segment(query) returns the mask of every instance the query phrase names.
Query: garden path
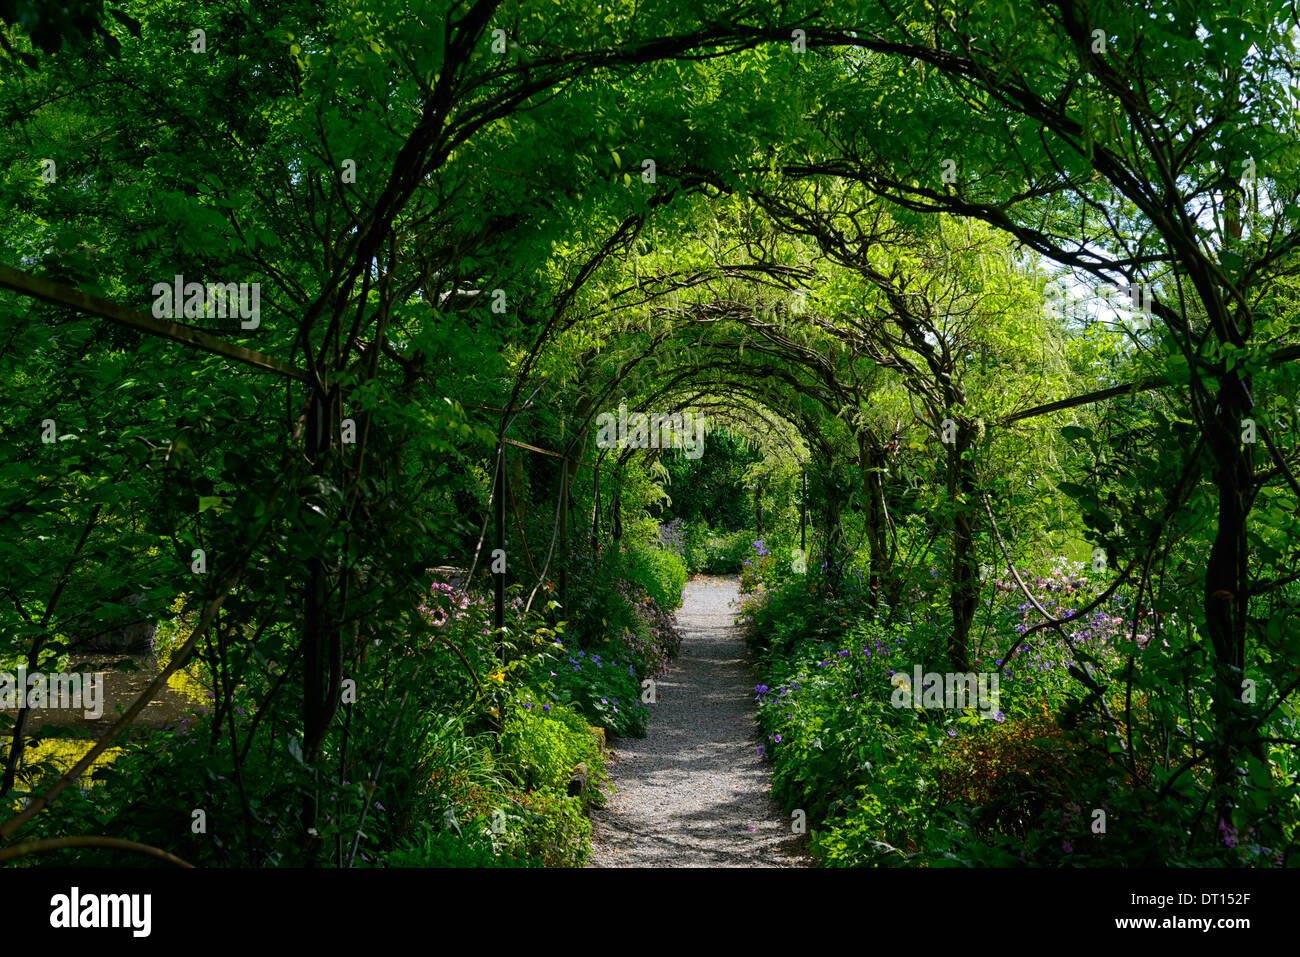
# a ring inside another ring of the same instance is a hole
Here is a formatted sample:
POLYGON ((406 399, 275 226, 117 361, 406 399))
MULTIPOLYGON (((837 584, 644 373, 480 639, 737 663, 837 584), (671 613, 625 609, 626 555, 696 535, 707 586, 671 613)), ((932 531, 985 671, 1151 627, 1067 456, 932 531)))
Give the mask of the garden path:
POLYGON ((657 683, 647 738, 614 740, 608 774, 614 791, 604 808, 593 810, 591 867, 796 867, 810 864, 789 820, 770 797, 770 765, 762 760, 757 725, 753 673, 743 638, 734 622, 738 579, 698 576, 688 582, 677 622, 684 636, 681 652, 657 683))

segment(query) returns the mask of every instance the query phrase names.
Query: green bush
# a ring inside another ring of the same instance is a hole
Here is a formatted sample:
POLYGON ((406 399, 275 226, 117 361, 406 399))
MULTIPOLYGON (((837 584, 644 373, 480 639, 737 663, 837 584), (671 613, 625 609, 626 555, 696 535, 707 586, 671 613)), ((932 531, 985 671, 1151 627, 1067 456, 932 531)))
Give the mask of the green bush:
POLYGON ((591 823, 584 811, 582 799, 566 795, 563 790, 539 789, 516 797, 517 806, 506 815, 505 825, 498 841, 501 851, 516 860, 533 861, 544 867, 581 867, 589 856, 591 823))
POLYGON ((491 795, 491 807, 484 806, 474 816, 463 822, 448 814, 441 819, 441 828, 426 821, 415 835, 400 844, 387 858, 387 866, 400 868, 577 867, 584 864, 590 852, 590 824, 580 799, 553 788, 543 788, 529 792, 505 791, 491 795))
POLYGON ((672 552, 664 549, 640 546, 625 549, 626 577, 631 583, 644 589, 663 611, 670 612, 680 607, 688 573, 686 563, 672 552))
POLYGON ((719 574, 738 574, 742 569, 743 563, 751 555, 756 534, 748 529, 732 532, 715 532, 703 523, 689 526, 684 537, 683 550, 687 567, 690 573, 719 574))
POLYGON ((893 708, 890 699, 890 675, 916 655, 901 633, 858 625, 837 641, 790 641, 786 635, 773 636, 763 672, 765 681, 756 686, 765 753, 774 759, 773 794, 789 813, 799 808, 806 813, 814 847, 828 864, 880 863, 880 857, 901 854, 916 846, 926 784, 922 783, 925 756, 945 737, 945 724, 969 719, 951 713, 936 721, 931 714, 893 708), (838 832, 846 826, 861 839, 838 832))
POLYGON ((480 740, 441 733, 433 756, 427 816, 388 858, 390 866, 433 867, 521 867, 580 866, 589 852, 589 826, 581 800, 563 793, 574 764, 587 763, 592 798, 599 798, 605 770, 596 736, 579 715, 556 704, 545 702, 525 687, 505 702, 499 755, 483 748, 480 740))
POLYGON ((503 760, 521 786, 528 790, 545 789, 564 791, 575 766, 582 762, 587 768, 590 795, 596 797, 601 794, 600 785, 604 779, 604 762, 598 739, 582 716, 561 704, 545 702, 526 689, 516 696, 510 705, 500 741, 503 760))
POLYGON ((490 868, 540 866, 537 862, 526 858, 518 859, 497 853, 490 838, 490 826, 473 828, 463 833, 452 830, 437 830, 426 822, 417 836, 402 843, 387 858, 387 866, 395 868, 490 868))

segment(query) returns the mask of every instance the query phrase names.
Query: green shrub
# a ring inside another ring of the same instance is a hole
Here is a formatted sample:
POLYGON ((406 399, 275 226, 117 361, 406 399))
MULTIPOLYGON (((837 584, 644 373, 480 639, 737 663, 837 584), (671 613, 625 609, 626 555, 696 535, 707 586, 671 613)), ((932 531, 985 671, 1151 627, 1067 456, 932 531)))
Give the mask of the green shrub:
POLYGON ((581 867, 589 857, 591 824, 584 811, 582 799, 566 795, 563 790, 539 789, 516 797, 516 807, 506 815, 505 825, 499 839, 499 848, 515 860, 535 861, 542 867, 581 867))
POLYGON ((490 828, 475 827, 463 833, 452 830, 437 830, 426 822, 417 836, 402 843, 387 858, 387 866, 395 868, 487 868, 540 866, 537 862, 526 858, 518 859, 496 853, 490 837, 490 828))
POLYGON ((683 550, 687 567, 690 573, 718 574, 737 574, 741 572, 744 561, 750 556, 756 536, 752 531, 744 530, 733 532, 715 532, 703 523, 689 526, 684 537, 683 550))
POLYGON ((500 741, 504 764, 526 790, 547 789, 564 791, 575 765, 586 764, 590 795, 601 795, 600 785, 604 779, 604 762, 598 739, 582 716, 561 704, 545 702, 526 689, 516 696, 510 705, 500 741))
POLYGON ((688 573, 685 561, 666 549, 638 546, 625 549, 626 577, 633 584, 645 590, 654 600, 660 609, 670 612, 680 607, 688 573))
POLYGON ((581 800, 564 794, 573 766, 582 761, 587 764, 591 796, 598 800, 605 774, 596 734, 578 714, 557 704, 547 702, 525 687, 505 702, 499 756, 483 748, 479 739, 442 735, 433 760, 434 773, 429 783, 428 818, 413 830, 415 835, 398 844, 401 854, 390 866, 511 867, 580 866, 589 852, 589 826, 581 800))
POLYGON ((581 799, 552 788, 541 788, 530 792, 504 791, 489 796, 491 806, 481 805, 480 812, 462 822, 453 815, 443 815, 440 827, 426 821, 415 835, 400 844, 385 861, 389 867, 431 868, 440 867, 578 867, 584 864, 590 853, 590 822, 585 814, 581 799))

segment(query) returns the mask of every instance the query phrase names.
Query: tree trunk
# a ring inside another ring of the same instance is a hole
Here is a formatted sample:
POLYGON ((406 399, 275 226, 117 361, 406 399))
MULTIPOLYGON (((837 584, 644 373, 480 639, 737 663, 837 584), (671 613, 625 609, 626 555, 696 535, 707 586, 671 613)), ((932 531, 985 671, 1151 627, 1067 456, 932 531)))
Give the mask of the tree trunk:
MULTIPOLYGON (((309 766, 318 759, 330 724, 338 708, 342 663, 342 650, 337 618, 328 606, 329 578, 335 571, 325 552, 326 544, 322 540, 306 562, 306 583, 304 588, 303 693, 303 727, 302 758, 309 766)), ((340 422, 338 394, 318 391, 313 400, 307 432, 307 452, 313 475, 319 482, 327 476, 327 461, 340 422)), ((318 792, 313 790, 304 797, 302 817, 307 864, 317 863, 324 842, 314 833, 319 807, 318 792)))
MULTIPOLYGON (((1243 749, 1249 749, 1267 766, 1267 758, 1258 740, 1252 740, 1249 707, 1242 702, 1250 584, 1247 530, 1254 479, 1254 447, 1242 442, 1243 420, 1252 414, 1251 381, 1230 369, 1218 377, 1217 407, 1205 427, 1205 437, 1216 466, 1215 481, 1218 504, 1217 528, 1206 566, 1203 603, 1207 634, 1214 652, 1215 686, 1213 705, 1217 733, 1212 760, 1217 819, 1224 819, 1238 798, 1237 762, 1243 749)), ((1241 194, 1230 190, 1225 197, 1225 228, 1230 248, 1240 245, 1242 235, 1241 194)), ((1254 332, 1249 310, 1241 312, 1238 323, 1227 323, 1227 338, 1234 346, 1243 347, 1254 332)))
POLYGON ((824 541, 826 545, 823 560, 826 565, 826 575, 833 591, 838 589, 840 581, 844 556, 844 537, 841 518, 841 507, 835 487, 829 487, 828 492, 825 513, 824 541))
POLYGON ((882 470, 885 466, 883 450, 864 438, 860 442, 860 462, 864 503, 865 531, 869 549, 869 597, 872 607, 876 607, 889 573, 884 508, 882 470))
POLYGON ((1213 773, 1220 816, 1236 787, 1236 762, 1247 741, 1249 725, 1242 700, 1249 593, 1249 561, 1247 526, 1254 467, 1252 448, 1241 442, 1242 420, 1249 415, 1248 383, 1229 371, 1219 379, 1218 408, 1206 431, 1207 442, 1216 463, 1215 481, 1218 500, 1217 531, 1209 554, 1204 581, 1204 609, 1208 636, 1215 655, 1215 692, 1213 698, 1218 734, 1213 759, 1213 773))

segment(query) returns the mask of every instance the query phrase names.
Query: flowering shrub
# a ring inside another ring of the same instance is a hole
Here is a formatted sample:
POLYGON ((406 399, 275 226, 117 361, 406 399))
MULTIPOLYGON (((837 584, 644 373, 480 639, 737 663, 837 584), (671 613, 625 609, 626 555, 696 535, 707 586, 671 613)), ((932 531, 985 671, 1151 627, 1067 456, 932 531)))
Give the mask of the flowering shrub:
POLYGON ((751 542, 752 553, 741 564, 741 592, 748 592, 773 580, 778 570, 776 557, 762 539, 751 542))
MULTIPOLYGON (((585 661, 585 651, 570 655, 564 623, 547 625, 545 613, 557 609, 554 602, 525 614, 518 595, 508 601, 505 632, 499 637, 491 631, 490 602, 482 595, 464 595, 447 583, 437 582, 419 611, 430 633, 407 652, 417 657, 452 653, 447 642, 454 644, 477 675, 477 708, 500 723, 499 758, 482 748, 464 748, 469 739, 450 732, 446 737, 452 758, 440 758, 431 777, 431 792, 437 798, 429 816, 443 823, 440 831, 421 835, 400 847, 398 866, 484 866, 485 855, 505 866, 578 866, 589 852, 589 827, 581 800, 565 794, 569 776, 578 762, 586 764, 592 800, 600 800, 605 765, 597 736, 585 719, 565 705, 571 703, 604 727, 618 718, 617 704, 605 711, 611 694, 599 692, 598 681, 571 681, 559 661, 585 661)), ((464 674, 464 660, 439 669, 440 674, 464 674)))
POLYGON ((430 623, 437 628, 444 628, 451 622, 462 622, 468 619, 473 619, 475 623, 483 627, 483 633, 487 634, 486 621, 487 603, 482 597, 463 592, 448 582, 435 581, 431 586, 429 595, 419 607, 419 611, 426 616, 430 623))
MULTIPOLYGON (((874 618, 851 572, 833 585, 813 567, 806 578, 757 585, 742 601, 740 617, 761 654, 756 692, 764 756, 774 762, 773 793, 787 809, 807 812, 813 850, 829 866, 892 864, 1065 865, 1278 864, 1297 832, 1292 808, 1300 798, 1283 746, 1269 750, 1274 779, 1256 781, 1257 801, 1212 821, 1205 816, 1205 779, 1182 771, 1192 754, 1186 737, 1154 707, 1155 689, 1209 684, 1204 657, 1189 657, 1190 631, 1173 614, 1135 608, 1123 592, 1080 614, 1101 592, 1081 565, 1057 561, 1040 573, 1021 576, 1037 604, 1064 624, 1061 629, 1033 629, 1043 618, 1015 581, 988 575, 971 647, 972 670, 1000 676, 998 711, 990 721, 971 710, 894 708, 892 673, 941 664, 950 627, 943 601, 914 596, 909 606, 874 618), (1089 694, 1087 681, 1104 691, 1103 699, 1089 694), (1101 813, 1111 831, 1096 830, 1101 813)), ((1184 719, 1203 722, 1209 702, 1188 698, 1184 719)), ((1297 717, 1285 707, 1279 718, 1283 738, 1293 732, 1297 717)))
POLYGON ((491 604, 482 594, 465 594, 448 582, 434 582, 429 593, 416 609, 418 616, 405 639, 398 642, 397 657, 412 662, 423 662, 422 673, 430 684, 429 694, 438 700, 464 701, 473 699, 484 681, 499 665, 491 632, 491 604), (478 686, 466 670, 460 656, 465 656, 478 680, 478 686))
POLYGON ((632 655, 639 677, 658 674, 680 645, 680 636, 672 626, 669 612, 680 605, 685 576, 679 563, 670 554, 644 549, 631 549, 627 558, 611 551, 597 557, 586 556, 574 565, 575 570, 567 614, 574 623, 574 637, 580 646, 606 652, 613 652, 606 643, 613 639, 626 644, 625 655, 632 655))
POLYGON ((624 554, 609 552, 577 562, 569 610, 575 621, 574 639, 565 643, 568 650, 534 671, 529 680, 533 687, 546 690, 553 700, 575 706, 588 721, 619 737, 644 737, 649 708, 640 700, 643 680, 659 676, 680 647, 682 638, 664 604, 678 606, 686 572, 677 558, 670 553, 653 549, 631 548, 624 554), (653 596, 651 588, 660 593, 660 601, 653 596))
POLYGON ((657 677, 665 671, 671 659, 679 652, 683 638, 671 615, 646 594, 635 597, 629 584, 620 581, 617 586, 624 600, 635 614, 632 626, 626 626, 617 638, 638 667, 636 676, 640 681, 647 677, 657 677))
MULTIPOLYGON (((773 793, 789 810, 804 809, 813 827, 851 809, 865 788, 876 794, 901 821, 916 804, 916 774, 920 757, 956 728, 983 720, 971 712, 921 711, 893 707, 891 677, 898 670, 908 671, 919 661, 917 647, 925 644, 904 632, 893 633, 876 626, 857 626, 844 636, 843 648, 824 642, 795 642, 788 651, 769 651, 762 670, 763 680, 755 689, 766 756, 774 761, 773 793)), ((786 649, 785 641, 776 641, 769 648, 786 649)), ((901 841, 899 832, 885 835, 901 841)))
POLYGON ((751 625, 759 612, 768 605, 770 598, 767 587, 760 581, 753 584, 751 588, 742 590, 733 604, 736 611, 735 623, 742 625, 751 625))
POLYGON ((602 728, 611 734, 622 737, 645 737, 648 719, 648 707, 640 701, 640 687, 635 666, 625 654, 620 658, 604 658, 598 653, 577 649, 549 661, 547 670, 535 672, 530 683, 552 701, 571 705, 589 722, 602 728))
POLYGON ((684 521, 680 518, 675 518, 670 521, 659 525, 657 535, 661 547, 680 558, 685 559, 686 526, 684 521))

